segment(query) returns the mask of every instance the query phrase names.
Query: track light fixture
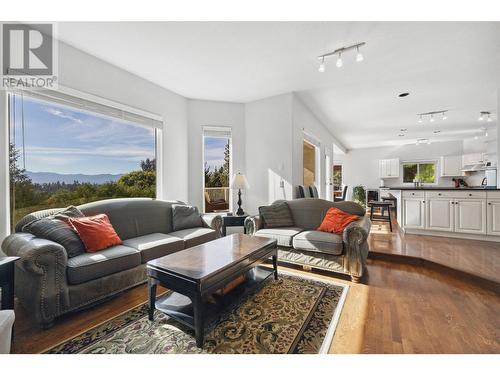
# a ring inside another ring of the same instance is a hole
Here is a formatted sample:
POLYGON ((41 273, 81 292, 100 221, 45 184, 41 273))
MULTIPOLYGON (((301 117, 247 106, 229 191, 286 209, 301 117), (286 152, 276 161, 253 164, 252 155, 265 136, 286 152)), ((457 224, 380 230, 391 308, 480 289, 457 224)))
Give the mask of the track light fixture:
POLYGON ((491 116, 491 112, 485 111, 481 111, 479 116, 478 121, 481 121, 486 120, 488 122, 492 122, 493 120, 491 116))
POLYGON ((360 53, 360 47, 364 46, 367 42, 363 42, 345 47, 339 48, 331 52, 318 56, 318 58, 320 61, 320 65, 318 69, 319 72, 324 72, 326 69, 326 62, 329 57, 333 56, 337 56, 336 65, 339 68, 343 66, 342 54, 348 51, 356 49, 357 52, 356 57, 356 62, 360 62, 364 60, 364 56, 360 53))
POLYGON ((442 110, 438 111, 434 111, 423 113, 421 113, 417 114, 418 118, 418 123, 422 123, 425 116, 428 116, 430 122, 434 122, 435 120, 435 115, 441 115, 441 119, 444 120, 445 120, 448 118, 446 112, 447 114, 448 110, 442 110))

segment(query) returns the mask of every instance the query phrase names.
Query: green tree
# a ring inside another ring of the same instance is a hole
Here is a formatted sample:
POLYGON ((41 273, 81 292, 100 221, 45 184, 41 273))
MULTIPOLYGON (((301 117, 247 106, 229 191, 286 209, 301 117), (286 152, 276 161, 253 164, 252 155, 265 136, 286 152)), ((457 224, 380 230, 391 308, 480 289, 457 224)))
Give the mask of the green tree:
POLYGON ((156 160, 147 158, 147 159, 140 162, 141 167, 142 171, 156 171, 156 160))

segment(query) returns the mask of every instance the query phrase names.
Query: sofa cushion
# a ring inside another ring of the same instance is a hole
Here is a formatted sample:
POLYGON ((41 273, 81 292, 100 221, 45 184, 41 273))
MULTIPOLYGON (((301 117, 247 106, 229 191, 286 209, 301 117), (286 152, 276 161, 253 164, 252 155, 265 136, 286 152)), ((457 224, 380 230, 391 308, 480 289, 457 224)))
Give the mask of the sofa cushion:
POLYGON ((75 207, 71 206, 64 210, 60 210, 52 215, 44 218, 36 219, 23 226, 22 231, 30 233, 37 237, 53 241, 63 246, 66 250, 68 258, 71 258, 85 253, 85 246, 73 227, 64 220, 72 218, 84 217, 83 213, 75 207))
POLYGON ((289 207, 286 202, 277 202, 271 205, 259 207, 259 213, 264 223, 264 227, 268 228, 294 227, 294 223, 292 215, 289 207))
POLYGON ((177 231, 192 228, 203 227, 203 222, 200 215, 197 207, 185 205, 172 205, 172 219, 173 231, 177 231))
POLYGON ((343 251, 343 243, 342 236, 340 235, 318 231, 303 231, 295 236, 293 239, 293 246, 295 249, 308 251, 319 252, 334 255, 341 255, 343 251))
POLYGON ((360 216, 350 214, 343 211, 335 207, 333 207, 328 210, 322 223, 317 229, 318 231, 327 232, 335 234, 342 234, 347 226, 351 223, 359 220, 360 216))
POLYGON ((303 229, 295 227, 284 227, 282 228, 267 228, 261 229, 255 232, 255 236, 265 237, 277 240, 278 247, 279 246, 292 247, 293 243, 293 239, 295 235, 299 234, 303 229))
POLYGON ((171 236, 176 237, 184 241, 184 248, 188 248, 213 240, 217 239, 217 232, 210 228, 206 228, 201 227, 197 228, 192 228, 176 231, 170 233, 171 236))
POLYGON ((147 261, 167 255, 184 249, 184 242, 182 239, 161 233, 154 233, 152 234, 146 235, 126 240, 122 243, 126 246, 128 246, 140 251, 142 263, 146 263, 147 261))
POLYGON ((132 268, 141 264, 141 255, 139 251, 127 246, 119 245, 94 253, 87 253, 68 259, 67 268, 67 275, 69 284, 78 284, 128 269, 132 268))

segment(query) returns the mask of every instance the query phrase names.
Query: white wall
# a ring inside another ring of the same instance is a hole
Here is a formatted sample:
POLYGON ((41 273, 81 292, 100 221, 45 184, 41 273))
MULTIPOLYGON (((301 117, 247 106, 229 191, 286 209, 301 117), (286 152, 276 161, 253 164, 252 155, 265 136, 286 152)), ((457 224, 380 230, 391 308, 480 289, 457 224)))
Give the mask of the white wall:
POLYGON ((246 145, 245 143, 246 173, 250 188, 244 196, 244 207, 251 214, 257 214, 259 206, 267 204, 277 199, 292 199, 293 174, 292 169, 292 94, 285 94, 245 104, 246 145), (282 179, 284 183, 284 188, 279 187, 282 179))
MULTIPOLYGON (((243 104, 211 101, 195 100, 188 100, 188 121, 189 131, 188 135, 189 151, 189 176, 188 199, 189 203, 196 206, 201 210, 203 209, 203 195, 204 179, 203 166, 202 143, 203 126, 219 126, 230 127, 232 131, 232 169, 233 173, 241 172, 246 175, 245 166, 245 109, 243 104)), ((236 190, 233 193, 233 212, 236 208, 236 190)))
MULTIPOLYGON (((157 114, 163 117, 165 121, 165 128, 162 133, 163 147, 163 166, 161 175, 164 189, 160 198, 188 200, 188 169, 187 100, 183 97, 119 68, 65 44, 61 42, 59 46, 59 83, 63 86, 157 114)), ((0 158, 1 167, 0 180, 0 213, 0 242, 8 232, 8 226, 6 219, 9 208, 5 190, 5 180, 8 176, 8 162, 5 158, 3 146, 0 158)), ((0 95, 0 112, 2 127, 0 134, 0 144, 7 145, 7 130, 8 126, 4 119, 6 111, 3 91, 0 95)))
MULTIPOLYGON (((347 154, 343 155, 335 154, 335 160, 339 159, 343 161, 343 183, 349 186, 348 193, 349 198, 352 193, 352 187, 358 185, 362 185, 368 188, 376 188, 380 186, 379 169, 379 159, 399 158, 401 162, 405 161, 422 160, 439 160, 440 156, 462 155, 463 145, 462 141, 455 141, 453 142, 447 142, 433 143, 429 145, 409 145, 360 149, 350 150, 347 154)), ((384 179, 386 186, 397 186, 402 184, 402 173, 400 173, 400 178, 384 179)), ((438 184, 445 186, 452 186, 453 183, 451 178, 438 178, 438 184)), ((439 174, 439 165, 437 173, 439 174)))

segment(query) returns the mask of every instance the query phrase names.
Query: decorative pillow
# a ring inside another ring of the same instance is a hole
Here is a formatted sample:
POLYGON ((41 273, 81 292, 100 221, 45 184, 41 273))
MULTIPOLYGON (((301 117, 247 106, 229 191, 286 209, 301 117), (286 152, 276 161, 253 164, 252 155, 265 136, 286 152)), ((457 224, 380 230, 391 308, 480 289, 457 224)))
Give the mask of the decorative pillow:
POLYGON ((84 217, 84 214, 76 207, 71 206, 66 209, 58 212, 53 215, 36 220, 34 220, 23 226, 22 231, 30 233, 37 237, 46 239, 57 243, 63 246, 66 250, 69 259, 71 258, 85 253, 85 246, 75 231, 65 220, 71 217, 84 217))
POLYGON ((350 214, 343 211, 337 208, 331 207, 327 212, 320 226, 317 230, 325 232, 333 233, 338 234, 342 234, 345 228, 351 223, 358 220, 360 216, 350 214))
POLYGON ((177 231, 179 230, 200 227, 204 227, 203 221, 200 215, 197 207, 185 205, 172 205, 172 211, 173 221, 172 219, 173 227, 173 231, 177 231))
POLYGON ((94 216, 78 218, 69 218, 68 222, 78 234, 80 238, 85 245, 86 251, 90 253, 96 252, 113 246, 122 244, 122 241, 114 229, 106 214, 100 214, 94 216))
POLYGON ((263 221, 266 228, 291 227, 295 226, 293 219, 289 206, 286 202, 279 202, 269 206, 263 206, 259 207, 259 213, 263 221))

